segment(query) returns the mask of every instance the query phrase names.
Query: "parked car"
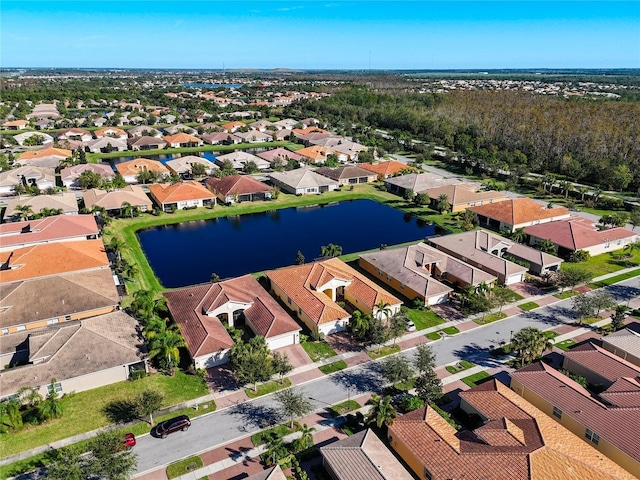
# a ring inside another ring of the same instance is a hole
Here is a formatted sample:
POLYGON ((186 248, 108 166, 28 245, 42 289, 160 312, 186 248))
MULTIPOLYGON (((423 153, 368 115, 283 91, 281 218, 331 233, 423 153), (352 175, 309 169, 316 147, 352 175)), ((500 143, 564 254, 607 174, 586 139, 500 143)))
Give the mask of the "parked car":
POLYGON ((405 319, 406 325, 406 330, 409 331, 416 331, 416 328, 415 323, 408 319, 405 319))
POLYGON ((162 438, 166 438, 169 434, 178 431, 178 430, 185 431, 191 426, 191 423, 189 417, 185 415, 183 415, 176 417, 172 418, 161 423, 157 426, 156 431, 157 435, 162 438))
POLYGON ((124 435, 123 444, 124 448, 128 449, 129 450, 133 448, 136 444, 136 439, 134 434, 132 433, 127 433, 124 435))

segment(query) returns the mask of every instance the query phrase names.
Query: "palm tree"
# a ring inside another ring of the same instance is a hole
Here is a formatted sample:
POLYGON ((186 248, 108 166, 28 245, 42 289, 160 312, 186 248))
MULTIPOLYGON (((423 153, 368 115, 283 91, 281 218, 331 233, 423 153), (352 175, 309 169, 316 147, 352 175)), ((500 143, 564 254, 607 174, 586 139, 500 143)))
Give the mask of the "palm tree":
POLYGON ((512 341, 513 349, 521 363, 521 366, 531 363, 536 359, 541 357, 544 351, 552 348, 553 344, 547 336, 541 331, 533 327, 527 327, 513 334, 512 341))
POLYGON ((108 248, 116 254, 116 257, 119 262, 121 259, 121 250, 125 247, 125 243, 118 237, 115 236, 110 239, 108 246, 108 248))
POLYGON ((129 217, 133 218, 133 209, 132 205, 128 202, 126 201, 121 204, 121 206, 120 213, 122 217, 129 217))
POLYGON ((62 414, 62 407, 58 398, 58 394, 55 389, 56 379, 52 377, 49 389, 49 393, 44 401, 39 405, 40 417, 46 420, 53 418, 59 418, 62 414))
POLYGON ((448 212, 451 208, 447 195, 443 193, 439 195, 437 200, 436 203, 436 207, 441 214, 448 212))
POLYGON ((527 235, 525 232, 523 227, 519 228, 517 228, 511 235, 511 239, 518 243, 524 243, 527 237, 527 235))
POLYGON ((124 267, 123 272, 124 277, 128 280, 133 281, 134 277, 139 273, 139 269, 136 265, 131 263, 127 263, 124 267))
POLYGON ((640 251, 640 241, 636 241, 627 245, 624 249, 624 251, 629 257, 633 257, 634 253, 640 251))
POLYGON ((5 416, 7 420, 9 425, 13 430, 17 430, 23 427, 23 420, 20 411, 20 404, 16 399, 12 399, 4 402, 0 402, 0 417, 5 416))
POLYGON ((34 213, 32 209, 29 205, 16 205, 15 210, 20 213, 20 218, 23 220, 28 220, 34 213))
POLYGON ((313 445, 313 433, 316 429, 313 427, 309 427, 305 423, 302 428, 298 430, 301 434, 299 440, 299 444, 302 450, 306 450, 308 448, 313 445))
POLYGON ((154 293, 148 290, 138 290, 133 295, 133 301, 131 304, 131 308, 133 311, 135 316, 139 317, 143 321, 149 321, 153 316, 155 304, 154 293))
POLYGON ((176 325, 173 325, 165 330, 155 334, 149 341, 149 360, 158 357, 161 367, 166 368, 173 377, 175 371, 175 367, 179 364, 180 356, 180 348, 185 347, 186 344, 176 325))
POLYGON ((393 423, 393 419, 397 416, 397 412, 391 404, 391 397, 386 395, 383 399, 378 394, 373 394, 371 398, 367 403, 371 405, 371 407, 365 419, 365 423, 370 424, 375 423, 379 429, 385 425, 390 425, 393 423))
POLYGON ((374 307, 374 313, 376 317, 382 320, 386 320, 392 315, 392 310, 390 304, 384 300, 380 300, 374 307))
POLYGON ((540 243, 538 245, 538 249, 543 252, 546 253, 554 255, 557 253, 557 249, 554 243, 549 239, 545 239, 540 243))
POLYGON ((585 186, 579 186, 578 188, 577 186, 577 191, 580 193, 581 197, 581 202, 584 203, 585 195, 589 192, 589 188, 585 186))

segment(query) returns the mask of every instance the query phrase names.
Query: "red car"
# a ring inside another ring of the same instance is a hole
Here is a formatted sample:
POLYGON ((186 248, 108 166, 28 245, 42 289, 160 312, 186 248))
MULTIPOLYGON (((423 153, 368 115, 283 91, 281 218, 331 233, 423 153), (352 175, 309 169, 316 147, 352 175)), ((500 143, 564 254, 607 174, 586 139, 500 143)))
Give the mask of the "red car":
POLYGON ((128 449, 129 450, 133 448, 136 444, 135 434, 131 433, 127 433, 124 435, 123 444, 124 448, 128 449))

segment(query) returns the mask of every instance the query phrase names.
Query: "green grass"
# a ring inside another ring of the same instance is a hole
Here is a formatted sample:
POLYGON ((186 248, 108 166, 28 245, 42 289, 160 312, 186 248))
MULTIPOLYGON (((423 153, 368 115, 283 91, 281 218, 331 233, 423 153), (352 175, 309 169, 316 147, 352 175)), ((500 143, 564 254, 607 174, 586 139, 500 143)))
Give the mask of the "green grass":
POLYGON ((325 365, 319 366, 319 370, 326 375, 342 370, 348 367, 346 362, 342 360, 338 360, 338 361, 325 365))
POLYGON ((301 343, 302 347, 309 356, 313 362, 314 362, 335 356, 338 354, 324 341, 319 341, 315 342, 311 341, 306 341, 301 343))
POLYGON ((295 428, 291 429, 288 424, 278 425, 269 429, 261 431, 256 433, 251 436, 251 441, 255 447, 268 443, 271 439, 280 438, 285 436, 298 430, 301 426, 299 423, 294 421, 294 427, 295 428))
POLYGON ((291 381, 286 377, 281 384, 279 380, 277 381, 272 381, 266 382, 257 386, 257 390, 255 392, 252 387, 245 389, 245 394, 250 398, 255 398, 272 393, 274 392, 291 386, 291 381))
POLYGON ((412 378, 405 382, 399 382, 395 384, 394 383, 394 388, 401 391, 408 391, 413 389, 415 384, 416 378, 412 378))
POLYGON ((518 293, 512 290, 510 290, 511 294, 510 297, 509 302, 513 302, 517 301, 525 299, 524 298, 524 297, 518 293))
POLYGON ((463 382, 472 388, 483 382, 483 380, 492 377, 484 371, 481 371, 461 379, 463 382))
POLYGON ((539 307, 540 306, 536 303, 531 301, 529 302, 528 302, 518 305, 519 308, 525 311, 529 311, 539 307))
POLYGON ((562 341, 555 344, 554 345, 562 350, 567 351, 571 349, 576 343, 578 343, 571 339, 567 339, 562 341))
POLYGON ((554 294, 553 296, 557 298, 562 300, 570 298, 579 294, 579 292, 571 290, 566 291, 554 294))
POLYGON ((204 465, 202 459, 198 456, 194 456, 174 463, 169 465, 166 469, 166 474, 169 480, 173 479, 203 467, 204 465))
POLYGON ((459 329, 453 326, 450 326, 445 328, 434 332, 431 332, 425 335, 428 338, 432 340, 438 340, 444 336, 439 333, 441 332, 446 335, 454 335, 460 332, 459 329))
POLYGON ((543 335, 548 339, 552 339, 559 335, 558 334, 558 333, 551 330, 545 330, 547 331, 543 331, 543 335))
POLYGON ((640 275, 640 269, 636 269, 631 271, 608 278, 600 281, 588 284, 592 288, 599 288, 611 285, 640 275))
POLYGON ((157 374, 132 382, 120 382, 84 392, 66 394, 60 400, 63 410, 63 417, 13 433, 0 434, 0 448, 3 456, 7 456, 109 425, 110 423, 104 412, 104 408, 112 402, 120 400, 130 400, 146 388, 151 388, 162 392, 164 398, 163 408, 210 393, 201 377, 187 375, 179 371, 172 377, 157 374))
POLYGON ((481 317, 474 320, 474 322, 480 325, 485 325, 505 318, 508 316, 503 312, 498 312, 496 313, 488 314, 484 316, 484 318, 481 317))
MULTIPOLYGON (((612 273, 625 268, 632 267, 640 265, 640 252, 635 252, 630 258, 619 258, 622 250, 616 251, 594 256, 585 261, 575 265, 588 269, 594 278, 607 274, 612 273)), ((561 268, 570 268, 574 264, 568 263, 564 263, 561 268)))
POLYGON ((400 351, 400 345, 396 344, 395 346, 381 346, 379 353, 377 349, 367 352, 370 358, 374 359, 378 359, 388 355, 396 353, 400 351))
POLYGON ((591 317, 587 317, 583 318, 581 323, 583 324, 590 325, 601 320, 603 320, 603 318, 590 316, 591 317))
POLYGON ((446 370, 450 373, 455 374, 471 368, 475 366, 473 363, 463 360, 460 361, 456 363, 462 367, 458 369, 455 365, 450 365, 446 367, 446 370))
POLYGON ((437 314, 431 310, 426 310, 408 309, 406 315, 416 326, 416 330, 421 330, 439 325, 446 322, 445 320, 437 314))
POLYGON ((333 416, 336 417, 343 415, 351 411, 359 409, 362 406, 354 400, 348 400, 335 405, 328 408, 329 413, 333 416))

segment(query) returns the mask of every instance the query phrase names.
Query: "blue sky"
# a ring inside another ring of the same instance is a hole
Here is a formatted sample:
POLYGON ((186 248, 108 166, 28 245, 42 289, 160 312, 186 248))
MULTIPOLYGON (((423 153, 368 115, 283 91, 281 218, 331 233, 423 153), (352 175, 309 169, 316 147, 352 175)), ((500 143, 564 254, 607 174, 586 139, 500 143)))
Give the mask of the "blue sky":
POLYGON ((238 68, 365 69, 534 68, 640 68, 640 1, 524 1, 452 1, 426 2, 417 0, 404 2, 321 0, 251 2, 230 0, 220 2, 159 0, 132 1, 114 0, 109 1, 1 0, 0 5, 0 60, 2 67, 222 68, 238 68))

